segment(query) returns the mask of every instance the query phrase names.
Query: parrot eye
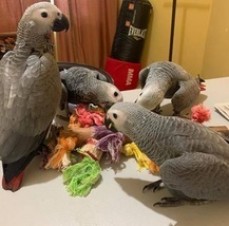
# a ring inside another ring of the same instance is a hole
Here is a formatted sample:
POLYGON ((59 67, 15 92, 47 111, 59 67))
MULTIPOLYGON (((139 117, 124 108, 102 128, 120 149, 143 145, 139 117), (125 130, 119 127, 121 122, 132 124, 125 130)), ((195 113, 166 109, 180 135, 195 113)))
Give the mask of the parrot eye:
POLYGON ((97 74, 96 77, 97 80, 100 80, 99 74, 97 74))
POLYGON ((141 96, 143 94, 141 93, 138 95, 141 96))
POLYGON ((48 13, 46 12, 42 12, 41 15, 43 18, 47 18, 48 17, 48 13))
POLYGON ((113 116, 116 120, 117 118, 118 117, 116 113, 113 113, 113 116))

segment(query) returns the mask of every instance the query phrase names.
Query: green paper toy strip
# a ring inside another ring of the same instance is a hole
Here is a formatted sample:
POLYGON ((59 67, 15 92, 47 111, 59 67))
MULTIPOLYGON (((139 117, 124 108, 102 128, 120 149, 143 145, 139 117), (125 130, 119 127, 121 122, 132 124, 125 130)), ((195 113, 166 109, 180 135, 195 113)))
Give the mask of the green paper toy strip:
POLYGON ((98 181, 101 176, 101 168, 98 162, 89 157, 84 157, 82 161, 63 170, 63 177, 64 183, 67 189, 71 196, 87 196, 90 192, 94 184, 98 181))

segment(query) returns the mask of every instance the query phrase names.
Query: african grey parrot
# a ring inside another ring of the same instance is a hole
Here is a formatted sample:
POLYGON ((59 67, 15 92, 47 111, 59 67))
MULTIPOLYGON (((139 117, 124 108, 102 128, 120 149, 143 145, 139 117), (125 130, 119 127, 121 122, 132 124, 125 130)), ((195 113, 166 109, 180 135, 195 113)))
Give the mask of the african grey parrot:
POLYGON ((171 193, 174 197, 166 197, 154 205, 161 206, 178 206, 186 203, 193 204, 198 204, 214 200, 223 200, 229 199, 229 145, 220 135, 201 124, 193 122, 189 120, 173 116, 161 116, 135 103, 121 102, 113 105, 108 111, 106 120, 108 125, 112 125, 116 130, 121 132, 127 136, 130 140, 134 141, 141 150, 160 167, 160 174, 161 180, 153 183, 144 188, 156 190, 160 188, 163 182, 165 186, 171 193))
POLYGON ((79 66, 74 66, 67 69, 61 71, 61 79, 66 89, 67 95, 67 102, 72 104, 83 103, 92 103, 101 107, 106 108, 110 107, 114 103, 124 100, 121 93, 116 86, 114 86, 113 82, 110 76, 103 71, 99 69, 84 65, 79 66))
POLYGON ((200 93, 201 87, 201 79, 193 77, 179 65, 173 62, 165 61, 158 61, 141 70, 139 74, 139 78, 141 87, 141 91, 135 102, 150 110, 154 110, 157 111, 160 105, 164 98, 171 98, 174 114, 177 115, 183 110, 191 106, 192 103, 196 100, 200 93))
POLYGON ((69 22, 65 15, 53 4, 46 2, 40 2, 32 5, 26 9, 18 25, 16 45, 13 51, 7 52, 0 61, 0 155, 3 166, 3 176, 2 185, 4 189, 15 191, 19 189, 23 178, 23 172, 25 168, 37 153, 46 135, 48 129, 55 115, 58 106, 60 102, 61 90, 61 82, 57 64, 53 55, 53 47, 50 40, 50 35, 52 31, 61 31, 69 28, 69 22))

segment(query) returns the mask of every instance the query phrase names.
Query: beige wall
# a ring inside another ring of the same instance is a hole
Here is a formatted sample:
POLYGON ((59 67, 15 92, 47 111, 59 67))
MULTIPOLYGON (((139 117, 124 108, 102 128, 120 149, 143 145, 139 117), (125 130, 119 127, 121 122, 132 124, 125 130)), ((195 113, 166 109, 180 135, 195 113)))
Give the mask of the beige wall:
MULTIPOLYGON (((175 30, 173 54, 173 61, 183 66, 189 72, 194 75, 200 74, 204 78, 211 78, 216 77, 229 76, 229 64, 227 61, 229 58, 229 0, 177 0, 176 23, 175 30)), ((169 56, 170 28, 171 22, 172 0, 149 0, 153 6, 153 14, 150 20, 142 56, 142 65, 143 67, 155 61, 164 60, 168 60, 169 56)))
MULTIPOLYGON (((205 49, 205 44, 208 31, 209 19, 211 10, 212 0, 177 0, 177 4, 176 19, 174 39, 173 56, 173 61, 182 65, 187 70, 194 75, 201 74, 205 49)), ((154 8, 154 13, 151 19, 151 23, 149 27, 149 31, 143 52, 142 63, 144 66, 154 61, 163 60, 167 60, 169 56, 170 29, 171 21, 171 16, 172 0, 150 0, 154 8)))
POLYGON ((165 3, 168 3, 172 1, 158 0, 149 0, 152 4, 153 8, 153 13, 150 20, 149 24, 143 52, 142 61, 143 66, 150 64, 150 63, 155 61, 168 59, 169 53, 169 45, 170 25, 170 21, 171 3, 169 6, 165 6, 165 3))
POLYGON ((209 78, 225 76, 229 76, 229 19, 229 1, 221 0, 213 0, 212 10, 210 20, 210 24, 206 41, 206 45, 205 49, 203 65, 202 72, 205 76, 209 78))

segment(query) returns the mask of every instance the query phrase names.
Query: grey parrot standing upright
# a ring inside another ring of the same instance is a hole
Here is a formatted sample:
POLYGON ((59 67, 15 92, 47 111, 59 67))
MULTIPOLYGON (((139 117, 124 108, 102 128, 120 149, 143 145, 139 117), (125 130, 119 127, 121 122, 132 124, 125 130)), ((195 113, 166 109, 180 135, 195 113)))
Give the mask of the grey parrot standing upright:
POLYGON ((106 120, 108 125, 112 125, 116 130, 121 132, 127 136, 130 140, 134 141, 141 150, 160 167, 160 174, 161 180, 153 183, 144 188, 156 190, 160 188, 163 182, 166 188, 170 191, 173 196, 164 198, 159 202, 154 205, 161 206, 179 206, 187 203, 192 204, 199 204, 213 200, 229 200, 229 145, 220 135, 201 124, 193 122, 189 120, 172 116, 161 116, 135 103, 121 102, 113 105, 108 111, 106 120))
POLYGON ((57 64, 53 55, 53 47, 49 37, 52 31, 60 31, 69 29, 69 22, 65 15, 53 4, 46 2, 40 2, 32 5, 26 9, 18 25, 16 45, 13 51, 7 52, 0 61, 0 152, 3 168, 3 174, 2 185, 4 189, 15 191, 20 188, 23 177, 23 172, 25 168, 37 153, 46 135, 48 129, 55 115, 58 106, 60 102, 61 90, 61 82, 57 64))
POLYGON ((158 110, 159 107, 164 98, 171 98, 173 109, 175 115, 179 115, 181 111, 191 106, 192 103, 196 100, 200 93, 201 88, 203 87, 201 83, 203 80, 199 78, 194 78, 185 70, 179 65, 173 62, 165 61, 159 61, 154 63, 153 63, 140 71, 139 76, 140 84, 142 89, 140 93, 135 102, 150 110, 158 110))
POLYGON ((61 79, 66 89, 67 95, 67 101, 66 102, 74 104, 81 103, 92 103, 101 107, 106 108, 110 107, 111 105, 115 103, 123 100, 122 95, 118 88, 114 85, 112 80, 110 76, 100 69, 95 68, 84 65, 77 66, 73 66, 68 69, 61 71, 61 79))

